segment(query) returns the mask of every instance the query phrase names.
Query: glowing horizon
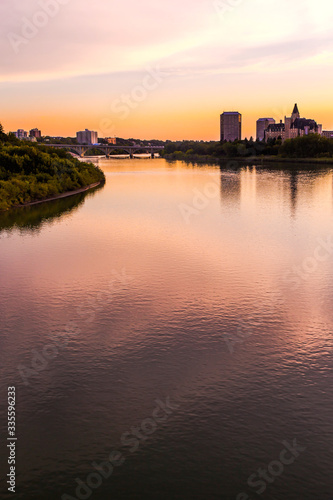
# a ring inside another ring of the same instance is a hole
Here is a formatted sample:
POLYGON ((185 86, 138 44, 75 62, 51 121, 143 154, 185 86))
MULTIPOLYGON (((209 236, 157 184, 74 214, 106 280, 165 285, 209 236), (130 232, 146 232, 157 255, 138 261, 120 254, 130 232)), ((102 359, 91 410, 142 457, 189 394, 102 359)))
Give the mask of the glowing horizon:
POLYGON ((111 5, 97 0, 92 9, 87 0, 27 0, 23 3, 4 0, 0 7, 2 35, 0 40, 2 67, 0 73, 1 121, 6 131, 39 127, 44 135, 74 137, 77 131, 87 128, 98 131, 100 137, 111 136, 171 140, 219 140, 219 116, 223 111, 236 110, 242 114, 242 137, 255 136, 256 119, 263 117, 273 117, 277 121, 290 115, 296 101, 302 116, 315 119, 326 130, 333 130, 333 105, 330 98, 333 73, 331 23, 333 15, 333 2, 321 0, 315 5, 309 0, 291 2, 268 0, 211 1, 198 0, 157 4, 151 0, 111 5))

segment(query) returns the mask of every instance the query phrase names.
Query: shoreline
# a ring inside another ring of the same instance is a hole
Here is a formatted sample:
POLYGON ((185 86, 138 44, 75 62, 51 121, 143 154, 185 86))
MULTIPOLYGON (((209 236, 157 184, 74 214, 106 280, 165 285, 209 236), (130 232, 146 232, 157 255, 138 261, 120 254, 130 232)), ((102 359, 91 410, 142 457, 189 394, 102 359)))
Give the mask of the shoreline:
POLYGON ((31 206, 55 200, 72 196, 85 192, 98 186, 102 184, 103 180, 99 182, 95 183, 73 191, 68 191, 52 197, 26 203, 18 205, 14 205, 8 209, 10 210, 14 208, 20 208, 24 207, 31 206))
MULTIPOLYGON (((289 158, 285 157, 263 156, 258 157, 253 157, 243 158, 237 157, 233 160, 239 161, 245 161, 260 162, 260 164, 264 164, 265 162, 276 163, 289 163, 308 164, 312 164, 312 163, 324 165, 333 165, 333 158, 289 158)), ((227 161, 232 160, 232 158, 228 158, 227 161)))
POLYGON ((238 157, 217 157, 202 155, 184 155, 176 157, 172 154, 163 156, 163 158, 170 161, 185 161, 199 163, 211 163, 218 164, 230 162, 248 163, 255 164, 258 166, 264 166, 265 162, 270 163, 305 164, 303 165, 315 164, 325 166, 333 165, 333 158, 291 158, 272 156, 260 156, 238 157))

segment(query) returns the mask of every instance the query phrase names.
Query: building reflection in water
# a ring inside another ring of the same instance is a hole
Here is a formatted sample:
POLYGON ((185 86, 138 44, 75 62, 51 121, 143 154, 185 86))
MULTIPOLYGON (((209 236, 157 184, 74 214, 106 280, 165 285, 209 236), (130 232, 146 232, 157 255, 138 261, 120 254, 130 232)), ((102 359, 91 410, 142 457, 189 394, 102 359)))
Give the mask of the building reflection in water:
POLYGON ((258 169, 255 165, 237 168, 227 169, 221 167, 221 177, 220 198, 222 209, 228 211, 238 209, 247 217, 256 213, 260 215, 264 209, 266 214, 271 213, 273 218, 283 210, 288 210, 290 217, 297 217, 298 205, 301 204, 303 214, 305 200, 311 212, 308 217, 326 217, 332 208, 333 192, 333 173, 331 169, 309 170, 297 170, 292 165, 289 169, 284 166, 279 169, 258 169))
POLYGON ((298 180, 298 171, 293 169, 290 172, 290 197, 291 213, 291 217, 294 217, 296 212, 297 204, 297 200, 298 180))

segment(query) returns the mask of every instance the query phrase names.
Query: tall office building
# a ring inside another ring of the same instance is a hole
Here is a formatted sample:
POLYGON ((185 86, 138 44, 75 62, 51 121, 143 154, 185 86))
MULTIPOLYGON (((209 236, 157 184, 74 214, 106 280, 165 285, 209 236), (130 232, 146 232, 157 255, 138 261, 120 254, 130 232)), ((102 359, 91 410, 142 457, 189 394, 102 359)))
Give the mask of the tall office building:
POLYGON ((97 144, 98 140, 98 136, 97 132, 91 131, 87 129, 84 130, 86 131, 83 131, 77 132, 77 140, 79 144, 89 144, 87 145, 93 144, 97 144))
POLYGON ((272 118, 261 118, 257 120, 256 135, 257 140, 263 141, 265 138, 265 131, 268 127, 269 125, 274 124, 275 124, 275 120, 272 118))
POLYGON ((220 117, 220 129, 221 133, 220 138, 221 141, 232 141, 241 139, 241 125, 242 117, 239 112, 224 112, 220 117))
POLYGON ((33 137, 37 138, 41 138, 41 131, 39 129, 35 128, 36 129, 31 129, 29 135, 30 138, 34 138, 33 137))
POLYGON ((17 138, 23 140, 21 139, 26 139, 28 135, 27 132, 22 129, 18 129, 16 133, 15 131, 14 134, 17 138))

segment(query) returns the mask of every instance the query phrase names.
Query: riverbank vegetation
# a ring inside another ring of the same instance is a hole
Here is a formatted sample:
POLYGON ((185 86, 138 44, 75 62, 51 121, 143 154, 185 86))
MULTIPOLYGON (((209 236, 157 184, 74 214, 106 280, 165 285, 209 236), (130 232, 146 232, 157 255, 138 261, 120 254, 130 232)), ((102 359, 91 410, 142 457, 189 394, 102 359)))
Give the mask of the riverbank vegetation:
POLYGON ((45 199, 67 192, 73 191, 105 180, 103 172, 93 164, 80 162, 65 151, 18 140, 14 136, 5 134, 0 124, 0 212, 15 206, 45 199))
POLYGON ((18 229, 21 231, 26 231, 31 234, 39 231, 40 227, 46 223, 50 225, 58 219, 65 213, 73 213, 83 204, 86 199, 94 196, 94 194, 104 187, 98 185, 96 188, 71 196, 56 199, 51 202, 24 206, 0 212, 0 238, 10 238, 12 231, 18 229))
POLYGON ((200 161, 212 161, 228 159, 265 158, 275 159, 324 159, 333 163, 333 140, 314 134, 287 140, 283 144, 281 139, 271 139, 266 142, 250 140, 245 139, 241 141, 227 142, 217 142, 213 141, 209 142, 199 141, 177 141, 175 142, 167 141, 161 155, 168 159, 200 161))

